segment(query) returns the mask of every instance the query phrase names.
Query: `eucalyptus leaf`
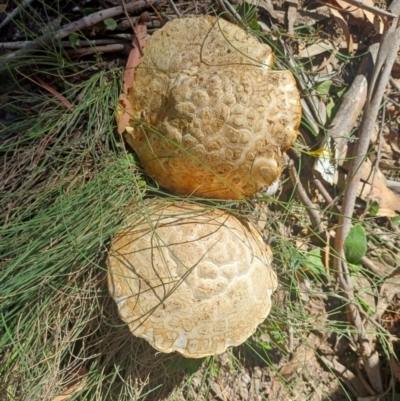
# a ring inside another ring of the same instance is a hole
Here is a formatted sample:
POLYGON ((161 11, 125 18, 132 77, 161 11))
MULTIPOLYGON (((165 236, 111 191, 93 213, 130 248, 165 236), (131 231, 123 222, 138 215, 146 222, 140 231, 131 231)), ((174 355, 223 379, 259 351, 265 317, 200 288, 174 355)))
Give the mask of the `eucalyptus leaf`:
POLYGON ((329 93, 332 82, 331 80, 327 80, 323 82, 318 84, 316 87, 316 91, 318 95, 323 96, 327 96, 329 93))
POLYGON ((104 20, 104 24, 106 25, 106 29, 111 31, 116 29, 117 27, 117 22, 112 18, 108 18, 104 20))
POLYGON ((333 119, 334 115, 337 110, 338 107, 337 106, 333 99, 333 98, 330 97, 328 104, 326 106, 326 111, 328 119, 331 120, 333 119))
POLYGON ((371 216, 373 217, 377 216, 377 214, 379 210, 379 204, 376 202, 372 202, 369 207, 368 210, 371 216))
POLYGON ((344 250, 347 262, 353 264, 357 264, 360 260, 365 254, 367 250, 367 240, 365 230, 363 226, 359 225, 354 225, 351 229, 344 242, 344 250))
POLYGON ((71 45, 73 48, 77 48, 79 45, 79 35, 76 33, 71 33, 73 34, 69 35, 69 41, 71 45))
POLYGON ((303 262, 304 266, 305 267, 316 274, 320 274, 325 272, 325 267, 322 261, 321 250, 322 249, 317 248, 308 252, 305 256, 305 261, 303 262))

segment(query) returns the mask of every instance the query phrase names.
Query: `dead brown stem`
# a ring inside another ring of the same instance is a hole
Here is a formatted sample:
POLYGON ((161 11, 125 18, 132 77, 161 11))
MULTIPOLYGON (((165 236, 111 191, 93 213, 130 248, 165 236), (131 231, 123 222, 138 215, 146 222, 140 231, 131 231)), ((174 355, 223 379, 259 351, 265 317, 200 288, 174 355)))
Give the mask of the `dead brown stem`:
POLYGON ((169 3, 174 12, 177 16, 178 18, 182 18, 181 14, 180 13, 173 0, 168 0, 169 3))
MULTIPOLYGON (((120 38, 122 39, 101 39, 85 40, 81 40, 77 43, 76 47, 81 48, 93 46, 106 45, 110 44, 123 43, 129 42, 132 40, 120 38)), ((0 50, 17 50, 22 48, 30 43, 30 41, 17 41, 15 42, 0 42, 0 50)), ((64 48, 71 48, 75 46, 69 41, 60 41, 59 44, 64 48)))
MULTIPOLYGON (((358 305, 354 303, 355 298, 352 288, 350 273, 345 259, 344 248, 344 241, 348 234, 351 227, 351 219, 353 214, 361 172, 360 168, 366 156, 374 126, 377 119, 380 106, 385 89, 389 80, 390 74, 400 43, 400 29, 398 25, 399 18, 395 18, 389 29, 382 37, 377 58, 369 87, 367 100, 359 132, 359 138, 356 146, 355 157, 351 160, 342 205, 342 214, 339 219, 335 240, 335 250, 337 254, 334 263, 336 272, 338 273, 340 286, 349 300, 348 309, 351 322, 359 332, 357 340, 359 349, 370 384, 377 393, 382 393, 383 387, 379 367, 379 357, 372 344, 365 335, 358 305)), ((393 12, 398 13, 400 8, 400 0, 394 0, 390 7, 393 12)))
POLYGON ((341 164, 340 162, 345 156, 345 152, 346 145, 352 130, 364 106, 367 96, 368 84, 373 72, 372 70, 376 59, 379 48, 379 44, 374 44, 370 46, 368 53, 363 58, 356 75, 350 88, 343 97, 340 107, 328 129, 327 136, 333 139, 335 147, 335 158, 337 164, 341 164))
POLYGON ((324 232, 324 227, 319 214, 317 210, 317 206, 309 199, 308 195, 301 182, 299 178, 295 167, 291 166, 289 169, 289 173, 294 186, 295 186, 296 192, 304 206, 306 207, 306 210, 311 220, 312 226, 316 233, 320 234, 324 232))
POLYGON ((365 256, 361 258, 360 263, 366 268, 375 274, 380 277, 383 277, 383 275, 371 260, 365 256))
POLYGON ((338 373, 341 379, 345 382, 346 386, 351 392, 354 396, 359 397, 365 394, 364 387, 361 382, 354 373, 334 359, 332 357, 332 360, 324 356, 318 356, 321 360, 328 368, 333 370, 338 373))
POLYGON ((332 198, 322 183, 318 178, 314 177, 313 176, 312 181, 315 186, 324 198, 328 203, 328 204, 324 209, 325 211, 332 207, 335 211, 336 213, 340 213, 341 209, 340 206, 336 205, 336 200, 332 198))
POLYGON ((131 47, 124 44, 118 43, 114 43, 116 44, 110 44, 102 46, 90 47, 82 48, 67 50, 66 53, 71 57, 78 57, 80 56, 93 54, 100 53, 105 53, 120 52, 124 50, 128 53, 131 47))
MULTIPOLYGON (((94 25, 108 18, 114 17, 124 13, 124 9, 122 6, 119 6, 108 9, 99 11, 69 24, 65 25, 59 29, 53 30, 45 34, 30 42, 25 46, 17 51, 7 55, 0 60, 0 69, 6 67, 9 63, 21 60, 26 59, 27 55, 41 47, 50 43, 54 40, 59 40, 64 38, 75 32, 94 25)), ((137 1, 126 4, 126 10, 129 12, 137 11, 159 3, 162 0, 139 0, 137 1)))

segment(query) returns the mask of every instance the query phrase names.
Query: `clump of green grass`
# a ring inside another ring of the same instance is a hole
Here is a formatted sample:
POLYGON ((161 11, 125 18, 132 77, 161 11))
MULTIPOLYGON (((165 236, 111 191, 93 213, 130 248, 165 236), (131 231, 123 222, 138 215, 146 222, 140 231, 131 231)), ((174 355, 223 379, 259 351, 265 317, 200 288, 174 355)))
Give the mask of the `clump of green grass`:
POLYGON ((79 358, 79 343, 84 343, 83 333, 92 319, 100 313, 99 299, 105 296, 101 284, 104 279, 103 259, 106 251, 107 242, 123 218, 129 204, 143 195, 144 189, 133 158, 126 154, 122 145, 113 136, 113 108, 117 101, 121 71, 114 68, 95 73, 77 85, 73 85, 62 94, 78 105, 71 113, 46 95, 36 95, 16 86, 9 91, 10 102, 3 106, 3 113, 15 112, 17 116, 12 125, 3 126, 2 135, 3 184, 4 188, 1 205, 2 233, 0 241, 1 266, 0 275, 1 319, 0 346, 2 363, 0 384, 8 399, 52 399, 84 364, 79 358), (21 105, 32 106, 32 110, 23 110, 21 105))

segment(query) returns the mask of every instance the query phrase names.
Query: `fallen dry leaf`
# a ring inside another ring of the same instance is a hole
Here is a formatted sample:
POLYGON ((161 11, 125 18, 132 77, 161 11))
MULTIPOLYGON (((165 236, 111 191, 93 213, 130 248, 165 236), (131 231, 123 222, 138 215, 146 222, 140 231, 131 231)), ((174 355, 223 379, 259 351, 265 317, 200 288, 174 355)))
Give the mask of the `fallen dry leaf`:
POLYGON ((350 53, 352 53, 354 49, 353 43, 353 39, 350 33, 349 28, 347 22, 342 15, 337 9, 333 8, 331 10, 332 14, 342 29, 343 33, 345 36, 347 44, 347 48, 350 53))
POLYGON ((280 375, 286 379, 288 379, 294 374, 298 373, 303 369, 313 370, 309 365, 318 363, 316 358, 315 353, 318 347, 321 342, 320 338, 316 334, 311 334, 308 338, 306 343, 301 344, 296 350, 293 356, 287 364, 283 365, 279 371, 280 375))
POLYGON ((76 108, 61 94, 52 87, 42 80, 40 77, 36 76, 35 78, 37 82, 40 86, 46 90, 59 100, 62 105, 69 110, 72 111, 76 108))
MULTIPOLYGON (((373 13, 367 10, 363 9, 362 11, 364 15, 368 20, 374 27, 376 31, 376 32, 383 33, 384 29, 386 25, 386 22, 381 16, 373 14, 373 13)), ((363 0, 363 3, 371 6, 375 6, 373 0, 363 0)))
MULTIPOLYGON (((388 187, 386 183, 386 178, 379 168, 374 168, 370 159, 366 157, 359 170, 361 180, 358 185, 357 196, 364 200, 369 200, 378 204, 379 208, 376 216, 395 217, 400 213, 400 195, 388 187)), ((348 160, 343 163, 343 168, 348 168, 349 162, 348 160)), ((340 179, 337 183, 341 185, 340 179)), ((353 157, 350 153, 349 158, 353 157)))
POLYGON ((351 5, 345 1, 341 0, 335 0, 335 1, 340 7, 341 8, 348 13, 350 13, 353 17, 358 18, 364 18, 364 14, 362 9, 358 7, 351 5))
MULTIPOLYGON (((387 25, 384 19, 379 15, 377 15, 372 12, 362 8, 352 5, 345 1, 341 0, 336 0, 328 2, 332 9, 341 9, 343 13, 350 15, 353 18, 348 21, 350 25, 354 20, 353 25, 362 25, 367 21, 375 28, 376 32, 383 33, 385 26, 387 25), (334 6, 337 5, 337 7, 334 6)), ((373 0, 363 0, 363 3, 370 6, 375 7, 373 0)))
MULTIPOLYGON (((363 10, 363 13, 368 20, 374 25, 375 15, 369 11, 365 10, 363 10)), ((374 6, 374 2, 371 0, 363 0, 363 3, 373 6, 374 6)))
POLYGON ((141 49, 137 47, 135 40, 133 42, 133 47, 129 55, 124 73, 123 86, 123 91, 120 96, 117 109, 118 121, 118 133, 121 134, 125 131, 126 127, 130 120, 133 114, 133 110, 132 105, 129 99, 129 96, 133 90, 134 82, 135 68, 140 64, 142 51, 146 41, 147 29, 146 24, 138 24, 135 30, 141 49))
POLYGON ((394 296, 399 293, 400 289, 400 274, 392 277, 387 278, 384 283, 381 287, 377 306, 376 310, 375 319, 380 321, 383 314, 386 310, 388 306, 392 303, 394 296))
POLYGON ((361 167, 361 180, 364 181, 359 183, 358 195, 361 199, 365 200, 369 199, 379 205, 377 216, 395 217, 400 211, 400 196, 395 192, 387 187, 386 183, 386 179, 382 172, 377 168, 375 171, 370 160, 366 159, 361 167))
POLYGON ((303 49, 297 55, 301 58, 306 58, 315 56, 323 53, 328 51, 332 51, 335 50, 334 46, 332 42, 332 41, 325 40, 321 40, 303 49))
POLYGON ((357 397, 361 395, 365 394, 366 390, 363 384, 354 373, 350 370, 348 366, 342 365, 336 358, 332 357, 326 357, 321 354, 320 359, 327 368, 331 370, 336 372, 336 373, 341 379, 352 393, 357 397))

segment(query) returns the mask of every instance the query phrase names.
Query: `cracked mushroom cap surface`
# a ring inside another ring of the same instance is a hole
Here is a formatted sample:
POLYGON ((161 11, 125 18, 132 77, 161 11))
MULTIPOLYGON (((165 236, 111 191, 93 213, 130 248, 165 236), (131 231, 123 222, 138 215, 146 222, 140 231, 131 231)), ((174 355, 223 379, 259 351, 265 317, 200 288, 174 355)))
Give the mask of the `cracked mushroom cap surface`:
POLYGON ((272 254, 259 233, 253 226, 224 211, 210 209, 184 202, 175 203, 153 202, 147 215, 135 220, 134 226, 128 221, 113 239, 107 260, 109 292, 117 304, 120 316, 134 335, 145 339, 156 349, 165 353, 177 352, 188 358, 198 358, 222 353, 230 346, 236 346, 244 342, 267 316, 271 307, 271 295, 277 286, 276 276, 271 266, 272 254))
MULTIPOLYGON (((301 118, 300 96, 293 76, 290 71, 271 71, 274 56, 269 46, 258 41, 239 27, 223 20, 208 16, 172 20, 151 36, 144 48, 144 56, 136 72, 133 91, 128 97, 134 110, 134 114, 124 133, 125 140, 137 153, 146 171, 162 186, 178 194, 225 199, 238 199, 249 196, 272 184, 280 175, 283 161, 282 153, 295 142, 301 118)), ((121 113, 125 105, 119 104, 121 113)))

